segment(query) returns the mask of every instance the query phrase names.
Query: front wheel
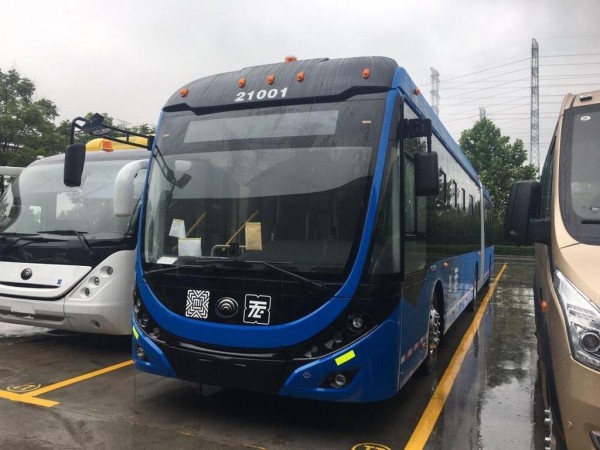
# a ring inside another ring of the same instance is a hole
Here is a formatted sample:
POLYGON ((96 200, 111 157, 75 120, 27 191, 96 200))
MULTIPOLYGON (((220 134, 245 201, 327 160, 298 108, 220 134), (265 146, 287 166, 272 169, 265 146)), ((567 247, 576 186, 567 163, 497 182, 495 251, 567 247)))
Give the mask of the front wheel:
POLYGON ((438 348, 441 340, 442 329, 441 324, 441 313, 440 302, 438 296, 434 294, 431 304, 428 324, 427 345, 427 355, 420 367, 419 370, 422 374, 429 374, 433 372, 437 361, 438 348))

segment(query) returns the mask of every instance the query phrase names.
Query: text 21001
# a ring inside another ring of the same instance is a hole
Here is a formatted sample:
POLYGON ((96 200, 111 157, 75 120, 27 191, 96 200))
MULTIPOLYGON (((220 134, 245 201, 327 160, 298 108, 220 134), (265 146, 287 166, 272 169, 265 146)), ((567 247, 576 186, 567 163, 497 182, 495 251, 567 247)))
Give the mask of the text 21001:
POLYGON ((259 91, 239 92, 236 96, 235 102, 242 102, 246 101, 259 100, 281 98, 285 98, 287 93, 288 87, 282 89, 278 89, 274 88, 269 90, 264 89, 259 91))

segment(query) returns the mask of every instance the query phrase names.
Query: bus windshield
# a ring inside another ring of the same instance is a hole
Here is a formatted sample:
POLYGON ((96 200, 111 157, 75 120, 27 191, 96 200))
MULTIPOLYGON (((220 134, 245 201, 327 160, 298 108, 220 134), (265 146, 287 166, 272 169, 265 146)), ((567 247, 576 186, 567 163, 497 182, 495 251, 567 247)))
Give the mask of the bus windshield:
POLYGON ((600 141, 600 108, 598 104, 585 107, 571 108, 565 115, 565 126, 563 150, 561 152, 561 208, 564 214, 567 227, 573 236, 583 242, 592 243, 600 243, 600 153, 597 146, 600 141))
MULTIPOLYGON (((286 106, 223 112, 199 116, 192 113, 164 113, 150 178, 145 217, 143 264, 198 264, 221 259, 266 262, 280 265, 290 271, 318 274, 341 274, 345 272, 359 234, 364 217, 385 102, 383 97, 336 103, 286 106)), ((261 265, 244 264, 249 268, 261 265)))
MULTIPOLYGON (((63 159, 56 162, 37 164, 24 170, 9 187, 0 201, 0 235, 21 234, 50 234, 62 236, 61 239, 78 239, 78 235, 85 234, 85 238, 91 243, 95 240, 115 240, 124 239, 131 217, 116 217, 113 212, 113 185, 116 174, 130 160, 89 161, 85 166, 82 178, 82 185, 78 188, 68 188, 63 183, 63 159)), ((137 191, 141 191, 144 176, 136 177, 137 191)))

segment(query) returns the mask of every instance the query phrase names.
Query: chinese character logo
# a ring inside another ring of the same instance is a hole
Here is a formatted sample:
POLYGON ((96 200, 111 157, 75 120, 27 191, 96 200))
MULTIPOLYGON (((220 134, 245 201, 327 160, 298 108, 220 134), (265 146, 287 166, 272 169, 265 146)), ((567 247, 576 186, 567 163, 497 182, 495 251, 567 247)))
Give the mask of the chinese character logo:
POLYGON ((244 314, 243 321, 246 323, 266 325, 270 324, 270 318, 271 296, 247 294, 245 297, 244 314))
POLYGON ((188 290, 187 295, 185 315, 187 317, 199 319, 206 319, 208 316, 210 293, 209 291, 201 290, 188 290))

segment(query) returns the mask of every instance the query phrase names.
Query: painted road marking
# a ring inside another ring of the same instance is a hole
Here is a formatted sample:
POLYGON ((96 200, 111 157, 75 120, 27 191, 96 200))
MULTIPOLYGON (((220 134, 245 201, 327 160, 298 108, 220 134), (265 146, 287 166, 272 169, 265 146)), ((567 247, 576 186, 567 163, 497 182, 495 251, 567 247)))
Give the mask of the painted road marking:
POLYGON ((429 403, 406 446, 404 450, 423 449, 435 425, 449 394, 467 353, 478 330, 483 316, 486 310, 490 299, 508 264, 504 264, 491 286, 488 292, 482 302, 471 325, 463 337, 453 357, 429 402, 429 403))
POLYGON ((15 385, 7 387, 7 391, 18 394, 21 394, 36 390, 37 389, 41 388, 42 385, 37 383, 31 382, 26 382, 26 383, 19 385, 15 385))
POLYGON ((59 402, 37 398, 40 395, 77 383, 120 369, 134 364, 132 359, 127 361, 123 362, 79 376, 59 382, 43 387, 23 393, 10 392, 9 390, 0 390, 0 397, 8 400, 31 404, 46 407, 52 407, 60 403, 59 402))

